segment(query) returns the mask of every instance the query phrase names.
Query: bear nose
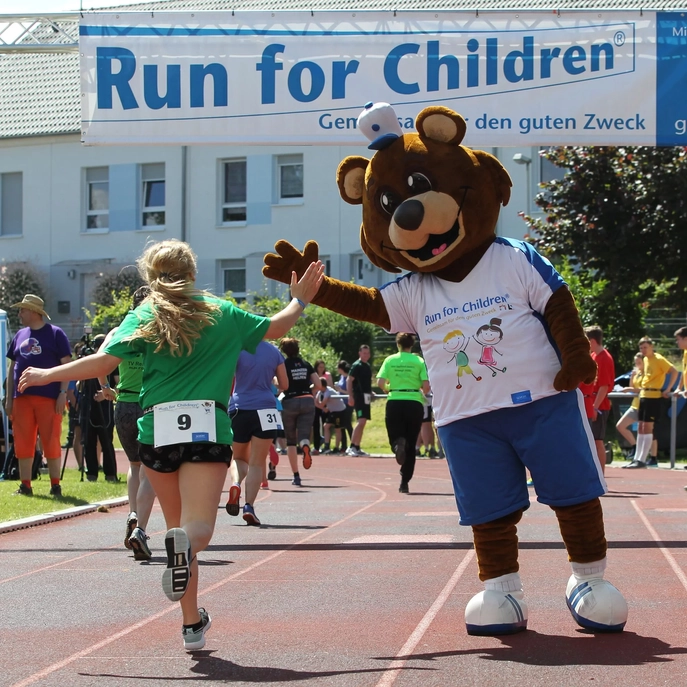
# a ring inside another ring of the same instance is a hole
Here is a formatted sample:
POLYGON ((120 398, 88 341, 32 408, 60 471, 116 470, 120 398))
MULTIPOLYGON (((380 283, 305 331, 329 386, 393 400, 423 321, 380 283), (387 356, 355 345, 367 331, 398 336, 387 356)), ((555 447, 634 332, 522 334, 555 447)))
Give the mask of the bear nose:
POLYGON ((403 202, 394 212, 393 219, 397 226, 406 231, 413 231, 419 229, 424 217, 424 206, 420 201, 411 199, 403 202))

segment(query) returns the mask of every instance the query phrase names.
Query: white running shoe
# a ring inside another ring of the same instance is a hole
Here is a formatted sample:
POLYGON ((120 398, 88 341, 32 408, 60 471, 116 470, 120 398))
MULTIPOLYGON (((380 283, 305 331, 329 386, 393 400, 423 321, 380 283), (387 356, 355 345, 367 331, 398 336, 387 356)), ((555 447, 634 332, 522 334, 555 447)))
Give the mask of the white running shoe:
POLYGON ((522 590, 509 592, 486 590, 477 594, 469 601, 465 611, 465 621, 468 635, 484 635, 489 636, 511 634, 526 630, 527 626, 528 610, 522 590))
POLYGON ((602 632, 618 632, 622 631, 626 623, 628 615, 627 603, 621 593, 612 584, 601 577, 581 576, 573 574, 569 579, 566 590, 566 601, 569 609, 574 619, 581 627, 602 632))

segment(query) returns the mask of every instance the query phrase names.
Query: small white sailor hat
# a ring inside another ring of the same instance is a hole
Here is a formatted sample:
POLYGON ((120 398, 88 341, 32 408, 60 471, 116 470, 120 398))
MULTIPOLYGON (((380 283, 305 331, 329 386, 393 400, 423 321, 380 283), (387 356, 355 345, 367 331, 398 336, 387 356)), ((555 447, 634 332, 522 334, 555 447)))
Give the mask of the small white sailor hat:
POLYGON ((380 150, 388 146, 403 135, 396 113, 390 104, 382 102, 378 103, 368 102, 365 106, 357 121, 357 126, 371 142, 368 148, 374 150, 380 150))

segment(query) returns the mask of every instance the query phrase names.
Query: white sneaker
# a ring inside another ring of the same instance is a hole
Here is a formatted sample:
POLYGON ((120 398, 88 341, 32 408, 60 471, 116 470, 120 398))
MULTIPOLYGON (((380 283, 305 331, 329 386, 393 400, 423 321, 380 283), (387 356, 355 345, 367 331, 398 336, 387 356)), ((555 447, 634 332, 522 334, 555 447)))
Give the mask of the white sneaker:
POLYGON ((465 621, 468 635, 485 635, 489 636, 511 634, 526 630, 527 626, 528 610, 522 590, 507 592, 486 590, 477 594, 469 601, 465 611, 465 621))
POLYGON ((350 447, 345 451, 346 455, 355 457, 359 455, 355 448, 350 447))
POLYGON ((569 579, 566 590, 566 601, 569 609, 574 619, 581 627, 602 632, 618 632, 622 631, 626 623, 628 615, 627 603, 621 593, 611 583, 600 577, 578 576, 573 574, 569 579))

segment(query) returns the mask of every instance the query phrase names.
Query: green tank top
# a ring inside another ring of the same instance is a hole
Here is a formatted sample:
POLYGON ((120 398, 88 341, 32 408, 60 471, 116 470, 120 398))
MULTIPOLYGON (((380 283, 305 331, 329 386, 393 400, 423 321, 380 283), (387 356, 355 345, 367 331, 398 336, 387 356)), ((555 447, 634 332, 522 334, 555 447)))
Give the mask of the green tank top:
POLYGON ((119 382, 117 386, 118 397, 118 401, 138 403, 143 379, 143 356, 139 355, 134 359, 123 359, 119 366, 119 382))

